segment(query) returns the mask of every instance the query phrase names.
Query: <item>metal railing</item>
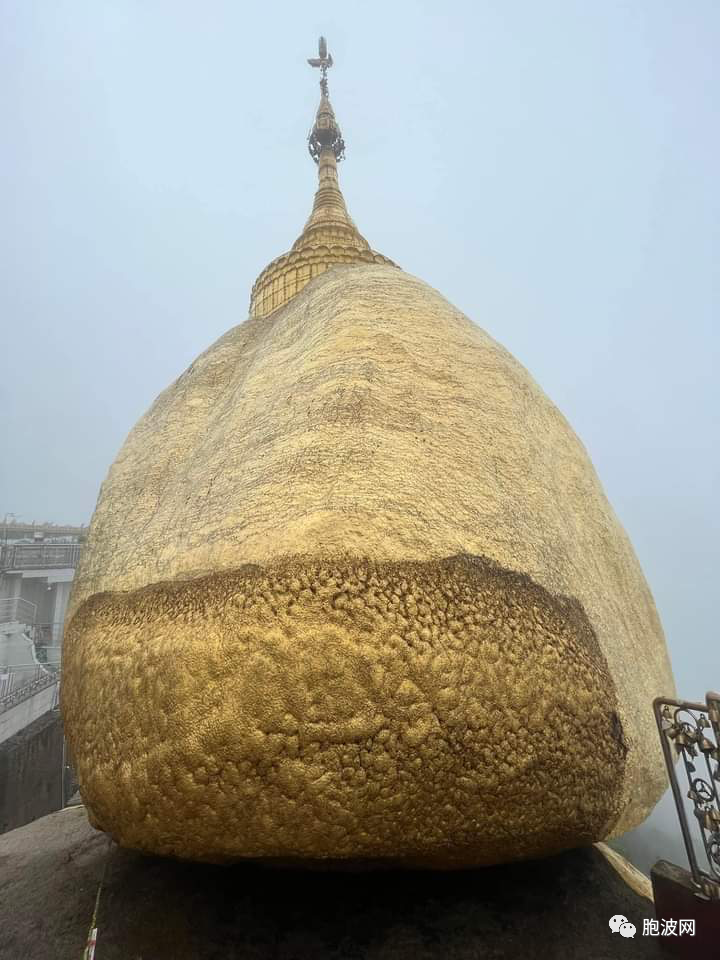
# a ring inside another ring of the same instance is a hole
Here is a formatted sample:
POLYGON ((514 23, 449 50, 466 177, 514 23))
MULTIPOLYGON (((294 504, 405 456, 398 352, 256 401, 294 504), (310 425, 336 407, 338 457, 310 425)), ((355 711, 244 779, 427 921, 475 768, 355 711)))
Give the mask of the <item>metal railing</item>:
POLYGON ((0 534, 4 534, 4 539, 32 538, 37 534, 42 534, 45 539, 60 537, 77 537, 86 535, 88 531, 87 525, 78 526, 35 522, 26 522, 19 520, 13 512, 7 512, 4 521, 0 519, 0 534))
POLYGON ((77 566, 84 544, 13 544, 0 547, 0 570, 44 569, 49 568, 73 568, 77 566))
POLYGON ((693 881, 699 893, 711 899, 720 899, 720 694, 708 692, 705 704, 674 700, 660 697, 653 702, 654 711, 693 881), (675 767, 675 760, 682 759, 688 789, 685 795, 692 803, 694 815, 698 825, 709 871, 701 868, 693 844, 683 794, 675 767))
POLYGON ((59 683, 60 675, 60 668, 54 669, 49 667, 45 669, 39 668, 35 677, 30 681, 0 697, 0 714, 14 707, 33 696, 37 693, 53 684, 59 683))
POLYGON ((37 608, 35 604, 27 600, 20 597, 14 597, 0 600, 0 623, 6 623, 15 621, 31 625, 34 624, 37 613, 37 608))
POLYGON ((12 668, 0 666, 0 700, 1 700, 23 687, 27 686, 30 682, 46 675, 48 671, 44 669, 44 666, 29 661, 27 664, 14 664, 12 668))

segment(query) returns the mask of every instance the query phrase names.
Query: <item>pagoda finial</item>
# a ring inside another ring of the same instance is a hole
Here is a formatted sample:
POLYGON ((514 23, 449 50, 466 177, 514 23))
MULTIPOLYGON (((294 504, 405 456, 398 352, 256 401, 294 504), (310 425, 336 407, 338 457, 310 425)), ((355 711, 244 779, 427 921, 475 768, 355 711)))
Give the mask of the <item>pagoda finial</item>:
POLYGON ((307 62, 313 67, 321 68, 321 76, 320 85, 323 96, 328 97, 327 69, 333 65, 333 57, 327 53, 327 41, 322 35, 319 39, 318 50, 318 58, 309 58, 307 62))
POLYGON ((321 72, 320 86, 321 90, 321 100, 318 109, 315 122, 308 136, 308 146, 310 154, 315 162, 319 163, 321 153, 324 148, 330 148, 334 154, 336 161, 343 160, 345 146, 329 100, 327 71, 333 64, 332 56, 328 53, 326 40, 322 35, 319 39, 317 58, 308 58, 308 63, 313 67, 319 68, 321 72))

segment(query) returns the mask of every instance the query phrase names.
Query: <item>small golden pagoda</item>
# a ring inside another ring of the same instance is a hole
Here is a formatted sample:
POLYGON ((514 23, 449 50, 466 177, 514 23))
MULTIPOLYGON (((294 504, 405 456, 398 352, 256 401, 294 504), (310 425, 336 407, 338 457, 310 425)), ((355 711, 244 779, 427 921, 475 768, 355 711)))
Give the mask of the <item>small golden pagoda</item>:
POLYGON ((383 255, 372 250, 349 215, 338 182, 337 163, 344 158, 345 145, 328 94, 327 70, 334 62, 328 53, 325 38, 320 37, 318 58, 308 58, 308 64, 321 70, 321 97, 314 124, 308 137, 309 152, 318 167, 318 186, 311 214, 302 232, 289 251, 272 261, 257 278, 251 292, 250 315, 256 318, 264 317, 286 303, 304 288, 309 281, 335 264, 358 263, 397 265, 383 255))

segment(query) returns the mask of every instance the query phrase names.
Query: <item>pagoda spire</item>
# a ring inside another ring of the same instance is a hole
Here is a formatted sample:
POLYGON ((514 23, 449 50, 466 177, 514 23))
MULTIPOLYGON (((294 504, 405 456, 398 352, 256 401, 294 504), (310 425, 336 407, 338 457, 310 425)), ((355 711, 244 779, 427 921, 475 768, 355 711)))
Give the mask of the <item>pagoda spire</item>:
POLYGON ((333 64, 332 56, 328 54, 325 37, 319 37, 319 57, 307 59, 309 64, 321 70, 320 86, 321 96, 314 123, 308 136, 308 151, 318 167, 318 186, 311 214, 301 235, 293 246, 296 250, 308 242, 308 230, 314 233, 330 224, 340 228, 346 227, 354 237, 348 234, 348 240, 359 239, 365 248, 369 248, 367 243, 359 234, 355 225, 349 215, 339 185, 337 165, 345 157, 345 144, 329 98, 327 71, 333 64))
POLYGON ((319 56, 315 58, 309 58, 307 62, 313 67, 321 69, 320 87, 321 91, 321 98, 316 117, 315 123, 308 136, 309 152, 317 164, 322 150, 325 147, 331 149, 336 161, 343 160, 345 146, 330 103, 329 98, 327 71, 333 64, 332 56, 328 54, 326 40, 322 35, 319 39, 319 56))
POLYGON ((372 250, 351 219, 339 186, 337 165, 345 156, 345 144, 329 98, 327 71, 333 64, 332 56, 328 53, 326 39, 320 36, 318 56, 307 61, 312 67, 320 68, 320 100, 314 123, 308 136, 308 151, 318 167, 318 184, 311 213, 302 232, 288 253, 271 262, 260 275, 253 286, 250 309, 251 317, 264 317, 289 301, 314 277, 336 264, 365 262, 395 266, 389 259, 372 250))

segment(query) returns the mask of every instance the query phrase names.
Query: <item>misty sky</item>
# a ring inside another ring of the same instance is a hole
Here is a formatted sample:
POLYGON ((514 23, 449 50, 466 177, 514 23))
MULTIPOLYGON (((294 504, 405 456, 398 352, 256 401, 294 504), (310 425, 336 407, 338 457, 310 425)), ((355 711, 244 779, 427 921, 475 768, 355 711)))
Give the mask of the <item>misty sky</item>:
POLYGON ((719 559, 719 195, 720 4, 713 0, 575 0, 542 2, 247 3, 164 0, 0 0, 0 189, 2 196, 0 279, 2 439, 0 509, 37 521, 89 522, 101 482, 129 429, 159 393, 220 335, 246 317, 251 284, 266 263, 289 248, 309 213, 317 175, 305 142, 318 100, 317 73, 305 64, 324 32, 337 65, 330 72, 331 95, 348 149, 339 176, 351 215, 372 246, 436 288, 510 350, 525 365, 578 432, 639 555, 665 627, 681 696, 696 699, 720 683, 720 648, 715 615, 719 559))

